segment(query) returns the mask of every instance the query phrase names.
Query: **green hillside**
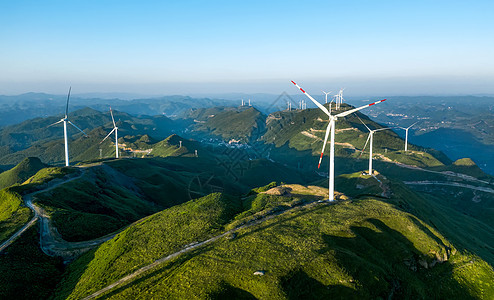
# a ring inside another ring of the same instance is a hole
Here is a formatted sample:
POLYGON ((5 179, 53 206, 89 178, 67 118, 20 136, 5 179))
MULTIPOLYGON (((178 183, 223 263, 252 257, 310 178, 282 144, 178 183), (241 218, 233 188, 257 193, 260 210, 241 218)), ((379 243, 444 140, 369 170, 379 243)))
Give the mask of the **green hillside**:
MULTIPOLYGON (((25 194, 34 191, 44 184, 54 179, 63 177, 74 172, 74 170, 70 168, 47 167, 38 171, 21 185, 16 185, 0 190, 0 242, 8 238, 25 224, 26 224, 33 215, 30 209, 24 205, 22 197, 25 194)), ((36 162, 38 160, 34 159, 32 160, 36 162)))
POLYGON ((14 232, 22 227, 33 216, 29 208, 22 206, 22 199, 20 195, 15 191, 9 188, 4 189, 0 190, 0 242, 2 242, 10 237, 14 232))
MULTIPOLYGON (((0 129, 0 151, 4 151, 4 155, 0 156, 0 164, 6 165, 17 164, 26 157, 34 156, 39 158, 46 163, 63 163, 64 156, 63 126, 59 124, 48 128, 49 125, 59 121, 60 117, 37 118, 0 129)), ((99 144, 113 127, 110 115, 107 111, 103 112, 88 108, 85 108, 69 113, 69 119, 88 134, 90 138, 85 138, 78 130, 68 125, 69 147, 71 161, 80 161, 99 158, 99 148, 103 149, 104 157, 109 156, 113 150, 103 147, 99 144)), ((123 112, 114 112, 115 119, 119 128, 119 136, 132 135, 151 133, 154 138, 163 139, 171 134, 179 124, 164 116, 143 116, 135 117, 123 112)))
POLYGON ((42 168, 47 166, 41 162, 38 157, 27 157, 16 166, 15 167, 0 174, 0 189, 16 184, 22 183, 30 177, 37 173, 42 168))
MULTIPOLYGON (((309 151, 315 156, 320 154, 328 121, 328 117, 319 109, 307 109, 305 110, 283 111, 273 113, 268 116, 266 124, 267 132, 260 138, 267 144, 273 144, 273 159, 288 159, 283 157, 286 150, 285 146, 301 152, 309 151)), ((409 144, 409 153, 403 153, 404 141, 390 129, 375 133, 373 150, 374 156, 393 161, 425 167, 439 166, 451 162, 443 154, 432 149, 426 149, 409 144)), ((362 152, 369 132, 356 116, 360 117, 369 128, 376 129, 384 127, 372 121, 360 111, 347 117, 338 119, 336 123, 335 140, 335 152, 337 156, 359 158, 368 156, 368 147, 362 152)), ((344 111, 354 107, 344 104, 340 110, 344 111)))
POLYGON ((175 134, 170 136, 164 140, 159 142, 152 145, 152 149, 151 155, 154 156, 164 157, 173 156, 195 156, 195 150, 202 148, 200 143, 190 141, 179 136, 175 134), (179 145, 181 141, 182 145, 179 145))
MULTIPOLYGON (((229 169, 202 151, 199 157, 188 155, 174 157, 139 159, 123 159, 97 163, 90 167, 79 168, 81 178, 62 185, 52 190, 38 194, 34 200, 50 214, 55 225, 63 238, 69 241, 80 241, 99 237, 115 231, 139 219, 169 207, 218 191, 224 191, 234 195, 245 193, 254 187, 267 184, 272 180, 300 182, 305 183, 318 177, 290 170, 288 168, 268 161, 250 161, 242 172, 229 169)), ((179 137, 172 136, 160 143, 173 147, 179 137)), ((184 148, 195 143, 184 140, 184 148)))
MULTIPOLYGON (((240 229, 235 233, 170 260, 106 294, 104 299, 190 298, 208 299, 256 298, 273 299, 330 298, 352 299, 397 297, 409 299, 452 298, 491 298, 494 294, 492 283, 494 271, 485 261, 465 251, 460 251, 435 229, 415 216, 390 203, 375 198, 365 197, 329 205, 323 203, 303 207, 295 206, 287 213, 276 216, 259 224, 240 229), (253 275, 258 270, 264 275, 253 275)), ((70 266, 56 294, 56 298, 78 299, 88 295, 143 266, 193 243, 222 232, 242 206, 241 202, 216 193, 160 212, 127 229, 95 250, 84 255, 70 266)), ((284 197, 271 195, 260 203, 274 212, 272 202, 285 203, 284 197)))
MULTIPOLYGON (((113 126, 111 121, 104 123, 107 114, 87 109, 74 112, 72 117, 88 130, 89 138, 74 134, 69 145, 73 167, 46 167, 42 162, 63 164, 63 140, 26 122, 22 124, 25 137, 0 129, 0 150, 9 152, 0 158, 0 164, 22 160, 18 166, 0 174, 0 193, 0 241, 5 240, 33 216, 23 203, 22 196, 64 180, 74 179, 33 196, 33 202, 45 209, 62 238, 70 242, 84 241, 117 232, 115 237, 63 266, 58 259, 46 256, 38 247, 39 237, 33 227, 0 255, 0 297, 12 297, 20 285, 28 286, 18 297, 33 298, 80 299, 154 262, 155 266, 101 296, 102 299, 187 299, 312 299, 494 299, 494 225, 492 215, 494 207, 494 177, 487 175, 468 158, 452 162, 438 151, 410 145, 408 153, 403 151, 404 141, 391 130, 377 132, 374 137, 374 177, 361 173, 368 167, 368 148, 362 151, 369 132, 355 115, 339 119, 336 126, 335 190, 338 202, 327 204, 328 160, 326 155, 319 170, 317 165, 328 118, 318 109, 284 111, 265 116, 252 107, 228 108, 191 109, 182 120, 121 114, 117 119, 121 159, 116 159, 113 136, 100 143, 113 126), (19 151, 2 145, 3 138, 12 140, 19 151), (167 260, 162 259, 185 248, 192 248, 167 260), (223 235, 203 245, 198 243, 219 235, 223 235), (239 139, 241 143, 225 144, 229 139, 239 139), (36 134, 44 135, 40 141, 33 141, 36 134), (178 123, 187 125, 175 132, 178 123), (28 154, 40 157, 23 160, 28 154)), ((356 113, 372 130, 383 127, 361 114, 356 113)), ((48 119, 33 122, 39 126, 48 119)), ((351 109, 345 103, 342 110, 351 109)))
POLYGON ((0 256, 0 299, 48 299, 62 277, 64 270, 64 266, 61 259, 45 255, 39 247, 39 237, 36 227, 32 227, 25 232, 14 244, 9 247, 7 251, 2 252, 0 256))
POLYGON ((198 109, 191 111, 187 117, 193 119, 195 123, 191 130, 202 133, 202 135, 207 134, 218 137, 226 141, 233 139, 245 142, 258 139, 264 132, 265 122, 266 117, 259 111, 253 107, 244 107, 236 108, 227 107, 223 108, 212 108, 198 109))

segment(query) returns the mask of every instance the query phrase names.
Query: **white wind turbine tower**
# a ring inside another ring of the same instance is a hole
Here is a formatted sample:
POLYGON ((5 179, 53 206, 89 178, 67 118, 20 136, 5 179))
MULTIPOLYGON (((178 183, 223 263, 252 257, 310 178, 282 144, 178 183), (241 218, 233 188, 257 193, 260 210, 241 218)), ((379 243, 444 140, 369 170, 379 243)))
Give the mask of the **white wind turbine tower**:
POLYGON ((68 148, 67 127, 67 123, 69 123, 82 133, 87 137, 87 134, 82 130, 74 124, 68 120, 68 106, 71 90, 71 86, 69 89, 66 105, 65 116, 60 120, 48 126, 49 127, 57 124, 63 122, 64 128, 64 132, 65 152, 65 166, 69 166, 69 156, 68 148))
POLYGON ((101 144, 105 140, 114 132, 115 132, 115 144, 116 158, 119 158, 118 138, 118 127, 117 127, 115 122, 114 119, 111 107, 110 108, 110 112, 112 120, 114 126, 112 130, 109 133, 100 143, 101 144))
POLYGON ((328 92, 322 91, 325 95, 325 101, 326 105, 328 102, 328 95, 333 91, 328 92))
POLYGON ((336 96, 336 109, 339 110, 341 105, 343 101, 343 92, 344 88, 342 88, 336 96))
POLYGON ((372 130, 357 116, 363 125, 369 130, 369 134, 365 144, 362 150, 362 154, 365 149, 367 145, 368 142, 369 144, 369 169, 368 174, 371 175, 373 174, 372 170, 373 154, 373 137, 375 132, 392 129, 393 128, 386 127, 388 128, 381 128, 373 130, 372 130))
POLYGON ((329 201, 334 201, 334 150, 335 128, 335 122, 339 117, 343 117, 360 110, 381 102, 385 101, 385 99, 353 109, 334 115, 325 107, 313 98, 298 85, 294 81, 290 81, 298 88, 317 106, 329 117, 329 122, 328 126, 326 130, 325 137, 321 154, 318 166, 319 169, 321 163, 324 151, 326 145, 330 131, 331 133, 330 153, 329 172, 329 201))
POLYGON ((405 140, 405 150, 403 151, 407 152, 408 150, 408 130, 412 127, 420 121, 418 121, 414 123, 413 124, 406 128, 402 127, 398 127, 406 131, 405 140))

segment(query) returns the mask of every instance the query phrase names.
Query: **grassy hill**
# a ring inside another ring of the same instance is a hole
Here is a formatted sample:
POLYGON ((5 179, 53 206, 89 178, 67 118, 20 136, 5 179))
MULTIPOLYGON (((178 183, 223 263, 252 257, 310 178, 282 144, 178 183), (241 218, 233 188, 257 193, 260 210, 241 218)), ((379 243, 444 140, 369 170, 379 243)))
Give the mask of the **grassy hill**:
MULTIPOLYGON (((352 299, 397 297, 410 299, 445 298, 481 298, 488 299, 494 295, 491 279, 494 274, 492 267, 480 258, 464 251, 460 251, 435 229, 412 214, 403 211, 393 204, 370 196, 331 205, 321 204, 297 208, 253 226, 241 229, 227 238, 222 238, 196 250, 180 255, 105 295, 106 299, 136 298, 143 299, 154 297, 217 299, 245 298, 286 299, 315 298, 348 298, 352 299), (260 270, 263 276, 253 274, 260 270)), ((79 299, 142 267, 185 246, 222 232, 241 210, 252 209, 255 202, 258 210, 269 210, 290 199, 282 196, 261 197, 265 200, 245 203, 216 193, 160 212, 127 229, 112 240, 80 258, 71 265, 56 293, 56 298, 79 299)))
MULTIPOLYGON (((17 164, 25 158, 30 156, 39 157, 44 163, 61 163, 64 159, 64 153, 63 128, 60 124, 49 127, 48 126, 58 121, 59 117, 53 117, 32 119, 18 124, 5 127, 0 130, 0 146, 5 154, 0 157, 0 165, 17 164)), ((85 108, 69 113, 69 119, 88 134, 90 138, 86 138, 72 126, 68 125, 69 145, 71 161, 80 161, 98 158, 100 154, 99 147, 103 150, 105 155, 111 155, 111 147, 104 148, 100 143, 113 126, 109 112, 102 112, 89 108, 85 108)), ((179 124, 164 116, 143 116, 135 117, 123 112, 114 112, 120 136, 143 134, 149 133, 158 140, 168 136, 176 129, 179 124)))
POLYGON ((4 172, 0 173, 0 189, 16 184, 22 183, 30 177, 37 173, 42 168, 47 166, 41 162, 39 158, 33 157, 27 157, 16 166, 13 168, 4 172))
POLYGON ((195 124, 192 126, 192 130, 198 132, 197 134, 202 135, 206 134, 218 137, 226 141, 233 139, 245 142, 255 140, 263 134, 265 129, 265 121, 266 117, 254 107, 242 107, 238 108, 226 107, 220 107, 218 108, 208 108, 192 110, 185 118, 194 120, 195 124))
POLYGON ((21 185, 16 185, 0 190, 0 242, 8 238, 16 231, 29 221, 33 214, 29 208, 24 205, 22 195, 34 191, 44 184, 54 179, 63 177, 74 172, 74 170, 70 168, 47 167, 38 171, 21 185))
POLYGON ((20 195, 15 191, 7 188, 0 190, 0 243, 7 239, 17 230, 21 228, 24 224, 28 222, 32 214, 29 208, 22 206, 22 199, 20 195))
MULTIPOLYGON (((235 163, 245 164, 245 170, 238 171, 230 169, 219 163, 216 156, 206 155, 200 150, 199 158, 189 154, 174 157, 139 159, 123 159, 104 162, 78 170, 83 173, 81 178, 62 185, 48 192, 38 194, 34 200, 50 214, 55 225, 63 238, 69 241, 79 241, 99 237, 117 230, 139 219, 169 207, 218 191, 225 191, 230 194, 237 195, 248 192, 251 188, 269 183, 272 179, 280 181, 307 182, 317 177, 291 170, 281 165, 267 161, 244 161, 235 163)), ((173 149, 180 150, 176 148, 178 136, 173 136, 163 141, 162 146, 166 143, 173 149)), ((184 140, 183 148, 198 143, 184 140)))
MULTIPOLYGON (((286 148, 298 150, 296 152, 290 151, 299 158, 298 152, 306 156, 306 151, 317 157, 322 148, 326 128, 328 124, 328 117, 319 109, 308 109, 303 110, 284 111, 276 112, 268 116, 266 124, 267 131, 260 139, 267 144, 271 144, 275 146, 272 150, 273 159, 281 159, 285 161, 290 158, 285 156, 286 148)), ((375 157, 381 156, 389 160, 426 167, 437 166, 450 163, 450 160, 441 153, 432 149, 427 149, 409 144, 409 153, 403 153, 404 141, 391 129, 375 133, 373 150, 375 157)), ((375 123, 362 113, 358 112, 336 121, 335 143, 335 152, 337 156, 359 158, 368 156, 368 147, 362 152, 369 132, 356 116, 360 117, 369 128, 374 129, 384 128, 379 124, 375 123)), ((353 108, 345 103, 340 110, 344 111, 353 108)))

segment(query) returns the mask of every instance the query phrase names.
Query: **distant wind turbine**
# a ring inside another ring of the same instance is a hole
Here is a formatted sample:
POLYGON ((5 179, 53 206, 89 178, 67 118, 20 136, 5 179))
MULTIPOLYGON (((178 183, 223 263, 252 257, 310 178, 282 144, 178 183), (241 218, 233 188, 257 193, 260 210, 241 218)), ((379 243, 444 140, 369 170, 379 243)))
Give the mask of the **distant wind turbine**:
POLYGON ((339 110, 341 105, 343 101, 343 90, 346 88, 341 88, 339 92, 336 96, 336 109, 339 110))
POLYGON ((334 201, 334 149, 335 127, 335 122, 338 118, 343 117, 360 110, 371 106, 378 103, 385 101, 385 99, 369 104, 340 113, 336 115, 332 115, 330 111, 325 107, 313 98, 305 91, 298 85, 294 81, 290 81, 298 88, 317 106, 329 117, 329 123, 326 130, 325 137, 321 154, 318 166, 319 169, 324 152, 325 146, 326 146, 329 134, 331 132, 330 154, 329 173, 329 201, 334 201))
POLYGON ((113 126, 113 128, 109 133, 100 143, 101 144, 105 140, 114 132, 115 132, 115 144, 116 158, 119 158, 118 138, 118 127, 117 127, 115 122, 114 119, 111 107, 110 108, 110 112, 114 128, 113 126))
POLYGON ((407 152, 408 150, 408 130, 412 127, 420 121, 418 121, 414 123, 413 124, 406 128, 402 127, 398 127, 406 131, 405 140, 405 150, 403 151, 407 152))
POLYGON ((71 90, 71 86, 69 89, 66 105, 65 116, 60 120, 48 126, 49 127, 57 124, 63 122, 64 128, 64 132, 65 152, 65 165, 69 167, 69 156, 68 148, 67 127, 67 123, 69 123, 82 133, 87 137, 87 134, 82 130, 74 124, 68 120, 68 107, 71 90))
POLYGON ((368 174, 371 175, 373 174, 372 170, 373 154, 373 137, 375 132, 392 129, 393 128, 386 127, 388 128, 381 128, 373 130, 370 129, 361 119, 361 118, 357 116, 363 125, 369 130, 369 134, 365 144, 362 150, 362 154, 365 149, 367 145, 368 142, 369 144, 369 169, 368 174))
POLYGON ((325 95, 325 101, 326 105, 328 102, 328 95, 333 91, 328 92, 322 91, 325 95))

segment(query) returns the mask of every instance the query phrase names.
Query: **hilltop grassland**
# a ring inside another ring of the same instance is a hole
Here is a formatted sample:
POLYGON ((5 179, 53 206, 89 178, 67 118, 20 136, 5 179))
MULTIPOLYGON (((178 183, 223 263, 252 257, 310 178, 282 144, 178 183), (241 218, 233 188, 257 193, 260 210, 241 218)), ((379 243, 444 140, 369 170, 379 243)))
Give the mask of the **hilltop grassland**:
POLYGON ((310 205, 304 205, 303 194, 276 196, 261 192, 241 201, 215 194, 164 210, 127 229, 95 250, 84 255, 71 265, 56 293, 56 298, 80 299, 156 260, 189 245, 219 234, 243 218, 262 213, 251 226, 243 227, 225 237, 165 262, 154 269, 116 288, 104 295, 104 299, 146 299, 152 297, 172 299, 180 298, 219 299, 245 298, 254 299, 347 298, 353 299, 398 297, 410 299, 447 298, 475 298, 488 299, 494 295, 494 287, 491 280, 494 274, 493 268, 480 258, 464 250, 460 251, 428 223, 390 203, 374 197, 366 196, 350 201, 342 201, 332 205, 314 202, 310 205), (272 216, 263 221, 263 216, 272 216), (253 275, 257 271, 262 275, 253 275))

